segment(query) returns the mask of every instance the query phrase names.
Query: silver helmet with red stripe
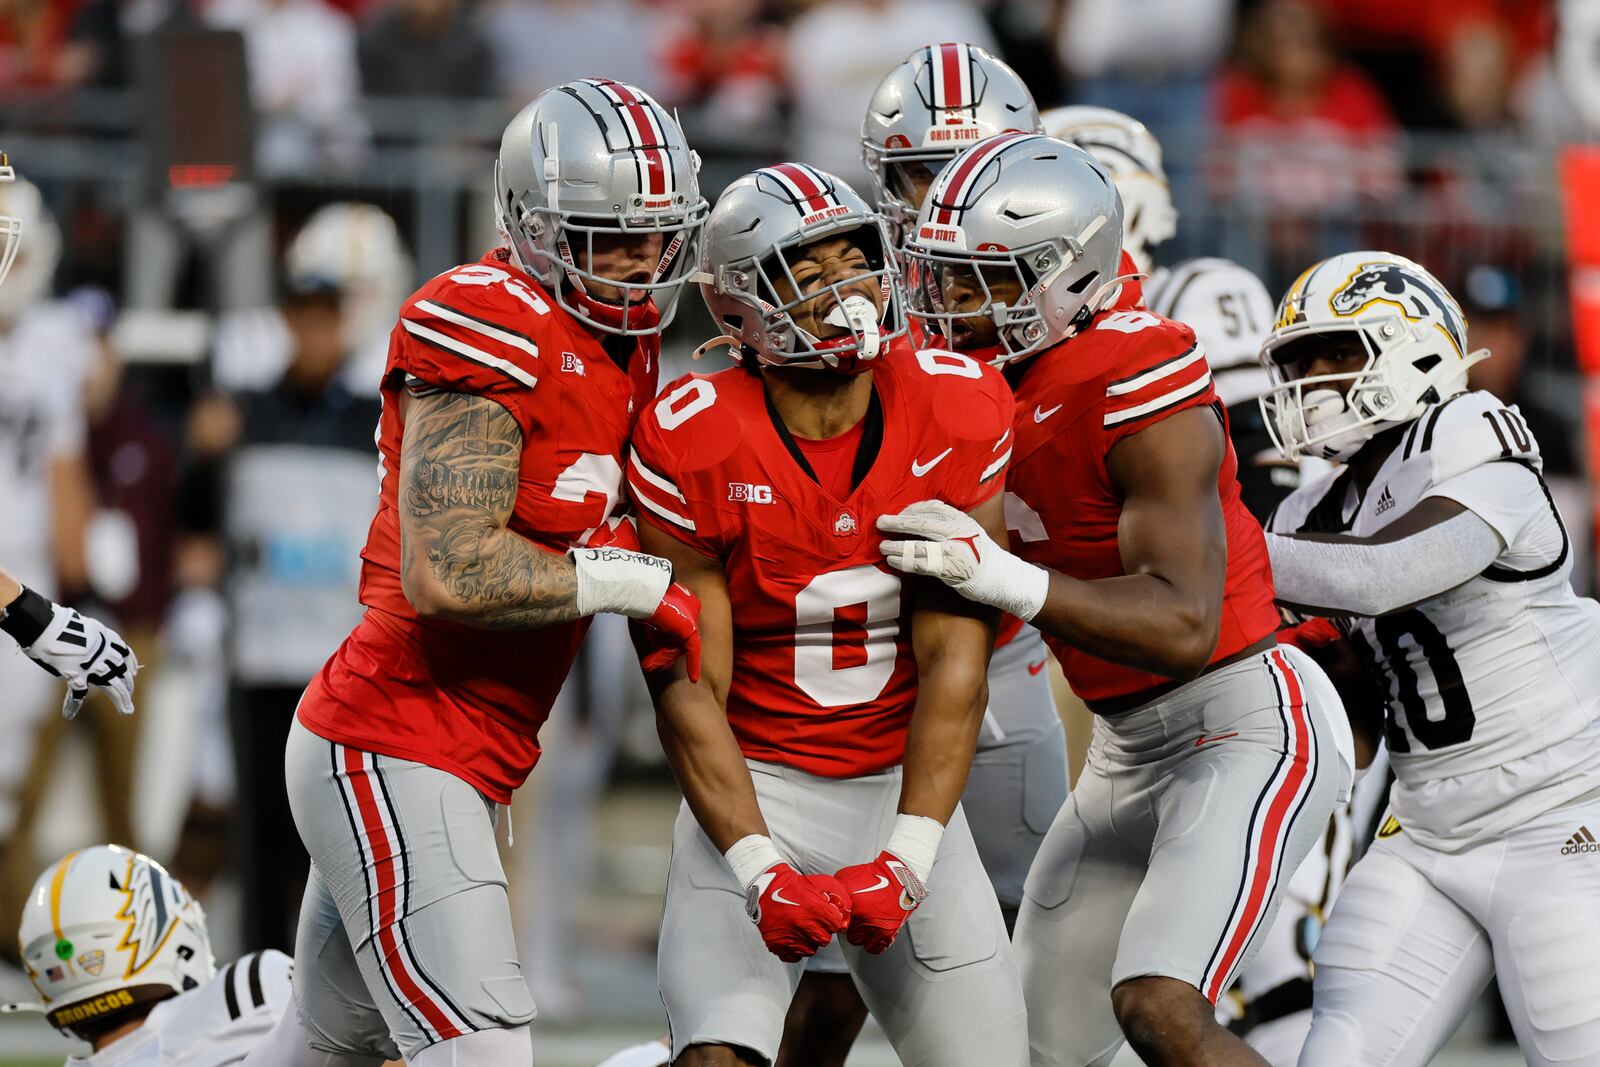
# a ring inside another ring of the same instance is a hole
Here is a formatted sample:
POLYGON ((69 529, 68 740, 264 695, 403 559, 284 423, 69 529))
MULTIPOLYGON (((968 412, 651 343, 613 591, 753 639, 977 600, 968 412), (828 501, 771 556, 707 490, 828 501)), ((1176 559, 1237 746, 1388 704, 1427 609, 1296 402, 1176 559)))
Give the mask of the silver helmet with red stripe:
POLYGON ((907 229, 916 219, 925 190, 942 167, 965 148, 981 140, 1007 132, 1044 133, 1037 107, 1025 83, 1009 66, 979 46, 949 42, 920 48, 886 75, 875 90, 863 121, 861 139, 864 161, 872 177, 876 205, 894 225, 907 229))
POLYGON ((1094 315, 1114 299, 1124 278, 1118 276, 1122 236, 1122 204, 1107 168, 1078 147, 1041 135, 1009 134, 987 140, 965 150, 941 172, 930 189, 904 254, 919 281, 908 294, 910 313, 954 348, 999 364, 1036 353, 1074 334, 1094 315))
POLYGON ((852 374, 866 369, 906 328, 900 278, 885 220, 840 178, 804 164, 784 162, 738 178, 721 194, 707 224, 697 280, 707 306, 723 334, 700 349, 720 343, 732 344, 737 359, 753 357, 765 365, 816 368, 852 374))
POLYGON ((606 79, 583 79, 548 89, 512 119, 504 132, 495 174, 496 221, 517 264, 541 283, 564 308, 607 333, 630 335, 658 333, 670 322, 698 252, 698 238, 710 209, 698 186, 698 157, 690 150, 674 118, 639 88, 606 79), (593 269, 597 256, 621 265, 612 277, 593 269))

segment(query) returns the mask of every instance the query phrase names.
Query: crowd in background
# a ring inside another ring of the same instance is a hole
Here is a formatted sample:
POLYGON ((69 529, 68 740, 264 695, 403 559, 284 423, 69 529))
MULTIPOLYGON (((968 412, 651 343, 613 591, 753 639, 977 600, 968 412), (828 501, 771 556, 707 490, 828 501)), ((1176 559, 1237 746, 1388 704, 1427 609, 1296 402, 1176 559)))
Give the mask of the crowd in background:
MULTIPOLYGON (((30 317, 51 306, 52 357, 85 429, 53 453, 50 586, 117 623, 150 667, 145 695, 205 710, 187 726, 153 723, 175 777, 170 855, 196 890, 227 869, 245 876, 248 944, 287 946, 299 851, 286 811, 262 800, 283 791, 276 755, 301 685, 350 628, 360 544, 375 500, 376 375, 395 308, 422 274, 450 265, 416 254, 415 204, 391 185, 370 185, 375 151, 406 140, 408 117, 447 100, 462 107, 461 153, 474 163, 450 209, 471 220, 487 201, 486 148, 509 113, 555 82, 598 74, 638 84, 681 112, 690 140, 706 158, 707 194, 750 165, 798 157, 861 182, 858 130, 868 94, 888 68, 922 44, 956 39, 985 45, 1019 69, 1044 107, 1071 102, 1112 106, 1145 120, 1164 141, 1182 221, 1170 257, 1217 252, 1241 260, 1279 292, 1300 264, 1348 247, 1387 246, 1433 267, 1466 304, 1475 341, 1496 352, 1473 379, 1522 404, 1556 477, 1567 476, 1581 524, 1583 463, 1576 414, 1558 220, 1552 217, 1555 149, 1600 132, 1600 3, 1567 0, 627 0, 0 0, 0 149, 17 114, 36 144, 82 121, 81 101, 113 100, 136 84, 141 40, 203 26, 240 31, 255 122, 256 206, 206 255, 161 236, 175 225, 157 200, 136 211, 103 195, 104 181, 63 178, 19 153, 13 161, 24 178, 36 163, 41 191, 16 275, 0 293, 0 364, 37 354, 24 339, 30 317), (152 303, 206 313, 193 358, 128 361, 140 338, 118 309, 152 303), (242 299, 207 274, 253 246, 273 269, 255 272, 261 299, 242 299)), ((0 907, 44 859, 31 840, 62 731, 45 708, 4 707, 0 721, 43 731, 18 801, 0 807, 0 844, 9 846, 0 907)), ((150 766, 102 707, 95 768, 109 834, 129 837, 134 778, 150 766)), ((609 758, 563 768, 578 792, 598 790, 609 758)), ((467 223, 452 257, 475 258, 493 234, 467 223)), ((687 313, 668 343, 691 348, 706 323, 687 313)), ((87 121, 87 139, 128 137, 130 174, 138 136, 87 121)), ((612 694, 595 728, 618 730, 612 694)))

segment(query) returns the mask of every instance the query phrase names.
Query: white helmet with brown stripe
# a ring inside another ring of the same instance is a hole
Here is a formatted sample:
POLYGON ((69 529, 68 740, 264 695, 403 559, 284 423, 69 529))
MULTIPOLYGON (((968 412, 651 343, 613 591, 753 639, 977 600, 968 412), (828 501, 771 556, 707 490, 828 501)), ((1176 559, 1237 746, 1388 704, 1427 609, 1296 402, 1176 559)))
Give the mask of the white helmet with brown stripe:
POLYGON ((1141 272, 1149 273, 1154 266, 1153 249, 1175 236, 1178 213, 1173 203, 1160 143, 1142 122, 1124 113, 1103 107, 1079 105, 1051 109, 1043 114, 1045 133, 1081 147, 1108 168, 1122 198, 1124 210, 1124 248, 1141 272))
POLYGON ((818 368, 852 374, 864 370, 907 328, 899 273, 885 221, 840 178, 804 164, 784 162, 738 178, 722 193, 706 227, 698 280, 705 303, 724 335, 701 347, 730 343, 740 359, 751 354, 765 365, 818 368), (860 253, 861 271, 828 281, 819 270, 798 278, 793 268, 808 247, 836 238, 846 238, 860 253), (804 317, 815 326, 808 331, 797 322, 795 312, 817 301, 804 317))
POLYGON ((1010 134, 986 140, 966 150, 941 172, 929 192, 905 252, 919 282, 908 293, 910 313, 953 346, 998 365, 1036 353, 1074 334, 1119 293, 1123 206, 1106 167, 1079 148, 1046 136, 1010 134))
POLYGON ((1488 349, 1469 349, 1466 318, 1451 292, 1420 264, 1387 251, 1356 251, 1333 256, 1310 267, 1294 281, 1279 304, 1276 325, 1262 345, 1261 358, 1272 387, 1260 400, 1267 427, 1283 454, 1292 461, 1303 455, 1338 461, 1349 459, 1378 432, 1419 418, 1429 405, 1439 403, 1467 389, 1467 369, 1489 356, 1488 349), (1363 356, 1360 367, 1340 373, 1309 374, 1314 360, 1337 346, 1353 360, 1363 356))
POLYGON ((659 333, 670 321, 696 257, 699 234, 710 209, 698 186, 698 158, 689 148, 676 121, 641 89, 606 79, 584 79, 549 88, 511 120, 504 133, 495 173, 496 220, 517 264, 541 283, 562 307, 608 333, 630 335, 659 333), (624 236, 661 234, 661 250, 653 269, 629 278, 606 278, 589 269, 596 251, 624 236), (601 299, 603 290, 625 294, 621 300, 601 299))
POLYGON ((34 884, 23 911, 19 937, 25 969, 43 1001, 42 1008, 52 1024, 70 1034, 93 1034, 119 1024, 139 1009, 201 985, 216 973, 203 911, 184 886, 147 855, 113 845, 101 845, 71 853, 47 869, 34 884))
POLYGON ((947 42, 918 49, 886 75, 875 90, 863 121, 861 139, 864 161, 872 177, 876 206, 894 226, 909 228, 918 215, 923 193, 936 175, 961 150, 985 138, 1008 132, 1044 133, 1037 107, 1025 83, 1009 66, 979 46, 947 42))

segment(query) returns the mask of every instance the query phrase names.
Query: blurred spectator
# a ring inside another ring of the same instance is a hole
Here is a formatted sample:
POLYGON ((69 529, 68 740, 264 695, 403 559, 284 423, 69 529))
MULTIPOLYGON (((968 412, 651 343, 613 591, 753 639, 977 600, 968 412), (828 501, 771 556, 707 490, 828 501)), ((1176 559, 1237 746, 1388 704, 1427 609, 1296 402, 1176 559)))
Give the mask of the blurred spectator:
POLYGON ((360 551, 371 516, 373 435, 379 412, 375 393, 354 395, 340 378, 347 357, 340 291, 323 280, 307 279, 290 291, 282 306, 292 355, 280 379, 265 389, 208 401, 191 422, 193 444, 201 462, 189 479, 188 493, 211 496, 209 527, 228 568, 223 584, 231 615, 227 655, 234 689, 231 708, 238 787, 235 840, 244 889, 245 943, 287 949, 308 863, 287 805, 280 760, 262 755, 281 753, 303 687, 357 620, 362 609, 356 595, 360 551))
POLYGON ((321 0, 213 0, 205 14, 211 25, 240 30, 244 36, 251 97, 261 121, 256 163, 263 174, 278 175, 327 168, 352 169, 364 145, 364 128, 356 109, 359 87, 354 30, 348 18, 321 0))
MULTIPOLYGON (((8 571, 49 598, 70 602, 86 591, 85 531, 90 499, 81 388, 84 370, 94 357, 95 339, 87 321, 74 308, 49 299, 61 248, 61 235, 36 186, 19 179, 0 188, 0 213, 21 219, 25 237, 0 296, 0 479, 0 556, 8 571)), ((49 736, 52 724, 60 721, 61 688, 10 643, 0 653, 0 807, 0 914, 15 916, 40 862, 34 838, 46 789, 56 777, 49 736)), ((103 832, 119 841, 133 838, 129 817, 131 752, 118 763, 115 751, 99 746, 96 753, 109 759, 98 768, 102 776, 97 792, 104 818, 103 832)), ((84 717, 117 716, 103 697, 85 706, 84 717)))
POLYGON ((786 77, 795 106, 793 156, 842 177, 860 193, 869 189, 860 146, 861 125, 871 94, 886 73, 918 48, 935 43, 957 40, 995 50, 993 34, 975 6, 956 0, 822 0, 806 9, 793 23, 787 36, 786 77))
POLYGON ((1233 35, 1235 4, 1230 0, 1064 0, 1055 44, 1063 71, 1075 81, 1073 102, 1114 108, 1141 119, 1168 148, 1168 155, 1190 159, 1202 147, 1197 137, 1205 127, 1208 84, 1233 35))
POLYGON ((359 35, 358 54, 362 92, 369 96, 392 97, 410 96, 468 98, 492 96, 498 91, 493 76, 493 55, 482 29, 470 16, 460 0, 399 0, 371 15, 359 35))
POLYGON ((1215 173, 1224 195, 1299 217, 1348 210, 1359 200, 1383 199, 1398 190, 1402 177, 1397 151, 1398 128, 1380 92, 1359 69, 1337 57, 1320 16, 1304 0, 1269 0, 1250 15, 1241 35, 1238 60, 1221 75, 1216 86, 1215 114, 1224 136, 1216 147, 1215 173))
POLYGON ((604 77, 632 84, 655 96, 664 89, 661 64, 655 50, 660 39, 655 12, 635 0, 507 0, 486 14, 490 38, 497 57, 499 88, 518 109, 545 89, 577 78, 604 77))
POLYGON ((701 109, 700 126, 733 134, 756 129, 775 120, 782 90, 783 33, 776 24, 760 21, 760 0, 684 0, 678 6, 678 19, 667 32, 664 56, 665 79, 661 95, 663 104, 701 109))
POLYGON ((0 98, 19 90, 68 90, 85 87, 120 86, 125 76, 123 47, 116 3, 111 0, 0 0, 0 98))

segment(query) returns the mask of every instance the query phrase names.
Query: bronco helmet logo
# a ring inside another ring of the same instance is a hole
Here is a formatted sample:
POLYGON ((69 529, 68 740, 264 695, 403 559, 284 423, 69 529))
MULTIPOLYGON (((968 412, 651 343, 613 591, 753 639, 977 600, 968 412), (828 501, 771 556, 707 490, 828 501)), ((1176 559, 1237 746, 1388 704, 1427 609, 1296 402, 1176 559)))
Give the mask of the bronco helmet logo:
POLYGON ((1408 320, 1437 319, 1439 326, 1460 354, 1466 355, 1466 327, 1464 315, 1452 297, 1400 263, 1380 261, 1360 264, 1343 285, 1334 290, 1329 299, 1330 309, 1340 317, 1354 316, 1376 303, 1395 305, 1408 320))

